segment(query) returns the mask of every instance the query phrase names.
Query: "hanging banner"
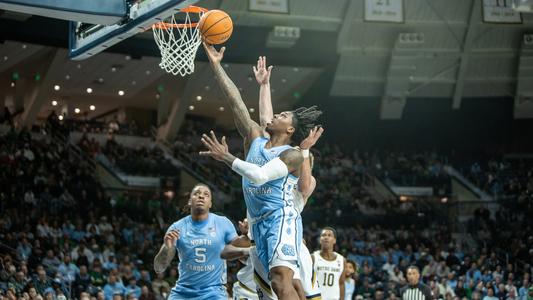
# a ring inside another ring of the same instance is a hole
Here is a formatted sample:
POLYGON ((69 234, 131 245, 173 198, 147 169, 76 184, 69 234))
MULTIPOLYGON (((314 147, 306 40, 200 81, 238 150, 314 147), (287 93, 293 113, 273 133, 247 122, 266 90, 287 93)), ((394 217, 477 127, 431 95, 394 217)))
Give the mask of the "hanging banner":
POLYGON ((389 22, 400 23, 404 22, 403 5, 403 0, 365 0, 364 19, 366 21, 389 22))

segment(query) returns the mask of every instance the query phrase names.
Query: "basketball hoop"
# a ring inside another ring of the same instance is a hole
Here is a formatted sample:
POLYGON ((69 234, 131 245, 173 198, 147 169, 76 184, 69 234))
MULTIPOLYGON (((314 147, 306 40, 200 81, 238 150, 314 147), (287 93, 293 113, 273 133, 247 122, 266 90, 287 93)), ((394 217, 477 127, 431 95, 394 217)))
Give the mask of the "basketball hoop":
POLYGON ((190 74, 194 72, 194 61, 197 50, 201 42, 201 37, 197 28, 198 22, 192 20, 191 15, 198 15, 193 20, 199 20, 204 13, 208 11, 207 9, 195 6, 190 6, 180 10, 180 11, 170 17, 164 22, 158 22, 152 26, 155 41, 161 53, 161 61, 159 66, 168 73, 175 75, 179 74, 183 76, 190 74), (185 19, 176 19, 178 15, 185 19))

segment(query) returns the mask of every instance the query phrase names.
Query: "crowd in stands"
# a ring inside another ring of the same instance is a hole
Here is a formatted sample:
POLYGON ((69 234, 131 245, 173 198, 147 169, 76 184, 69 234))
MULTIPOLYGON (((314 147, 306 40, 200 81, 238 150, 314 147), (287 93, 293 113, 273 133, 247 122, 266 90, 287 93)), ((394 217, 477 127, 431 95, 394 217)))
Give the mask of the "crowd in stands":
POLYGON ((108 122, 96 121, 90 121, 71 119, 66 119, 62 124, 70 131, 74 131, 90 133, 110 133, 123 135, 144 136, 150 136, 149 130, 144 130, 140 128, 135 120, 131 120, 130 122, 120 122, 116 119, 118 118, 114 118, 108 122))
MULTIPOLYGON (((112 135, 107 140, 105 145, 102 146, 99 154, 103 154, 109 162, 123 172, 129 175, 150 176, 174 176, 178 175, 179 170, 165 157, 163 151, 157 147, 154 142, 148 146, 138 146, 135 148, 128 148, 116 142, 112 135)), ((99 146, 90 147, 97 141, 90 142, 87 138, 82 138, 79 143, 82 149, 87 149, 91 152, 91 148, 99 148, 99 146)))
POLYGON ((376 164, 377 174, 379 177, 389 181, 395 185, 401 186, 420 187, 432 187, 434 196, 447 196, 451 195, 451 177, 444 171, 444 164, 446 161, 435 153, 417 153, 409 154, 401 152, 396 152, 390 151, 376 155, 378 159, 376 164))
POLYGON ((477 186, 494 196, 499 197, 525 197, 522 194, 523 191, 531 191, 533 187, 533 159, 500 159, 492 158, 487 160, 481 160, 473 162, 466 168, 462 168, 462 173, 477 186))
MULTIPOLYGON (((224 164, 207 157, 201 156, 197 153, 205 149, 200 139, 202 134, 208 134, 215 126, 210 126, 208 122, 190 119, 187 119, 182 125, 174 142, 171 146, 174 156, 185 162, 196 172, 219 187, 224 191, 238 194, 241 186, 241 178, 232 172, 228 172, 228 168, 224 164)), ((231 152, 238 157, 243 157, 242 146, 238 144, 242 139, 234 132, 215 129, 218 137, 226 136, 229 146, 231 152)))
POLYGON ((126 194, 114 195, 106 193, 88 166, 71 155, 67 145, 55 144, 48 137, 32 138, 30 134, 12 132, 0 138, 0 292, 3 299, 165 299, 177 276, 175 269, 156 277, 151 271, 151 262, 158 248, 164 231, 170 222, 174 221, 178 212, 174 199, 164 198, 157 194, 147 201, 145 195, 126 194))
POLYGON ((78 143, 78 147, 94 158, 100 155, 105 156, 105 160, 115 169, 125 174, 140 176, 177 176, 179 171, 169 160, 165 158, 163 151, 156 146, 155 143, 148 146, 138 146, 134 148, 128 148, 116 142, 112 134, 110 134, 104 145, 100 145, 100 143, 93 138, 89 138, 84 134, 78 143))
MULTIPOLYGON (((165 299, 178 277, 176 268, 169 268, 165 274, 156 275, 152 270, 152 260, 161 243, 161 238, 168 225, 180 217, 178 199, 155 193, 113 193, 104 190, 89 167, 70 153, 68 145, 56 144, 46 137, 38 139, 23 131, 19 133, 11 132, 0 139, 0 299, 165 299)), ((447 225, 434 220, 423 225, 389 227, 382 225, 361 225, 357 219, 349 219, 353 226, 337 225, 347 212, 358 211, 391 215, 398 212, 398 200, 378 204, 363 188, 373 184, 372 175, 384 176, 402 184, 435 184, 427 178, 442 176, 442 160, 431 155, 411 156, 396 154, 379 155, 355 152, 347 154, 337 146, 324 145, 316 155, 315 175, 320 183, 307 208, 330 212, 318 223, 304 219, 305 238, 311 250, 319 249, 320 226, 332 225, 338 228, 337 251, 357 263, 355 299, 398 299, 400 288, 406 284, 406 267, 413 264, 420 268, 423 280, 430 286, 438 299, 533 300, 532 278, 533 261, 533 200, 529 183, 521 178, 513 189, 502 189, 518 200, 504 202, 496 213, 481 208, 468 225, 471 235, 465 240, 453 238, 447 225), (415 170, 420 177, 408 180, 387 170, 415 170)), ((173 147, 175 155, 190 155, 197 168, 207 167, 213 174, 226 174, 221 180, 238 189, 241 181, 221 163, 194 155, 202 148, 198 137, 211 128, 203 128, 201 122, 187 121, 173 147)), ((131 153, 112 140, 103 146, 85 138, 79 145, 89 153, 104 153, 117 161, 123 155, 134 157, 150 156, 146 150, 131 153)), ((240 139, 230 132, 223 132, 229 137, 231 149, 242 149, 237 143, 240 139)), ((509 164, 506 174, 531 174, 509 164)), ((229 283, 233 281, 238 264, 230 264, 229 283)))
MULTIPOLYGON (((474 231, 471 240, 454 239, 448 227, 442 224, 434 223, 429 226, 419 226, 388 228, 380 226, 364 227, 359 225, 337 228, 337 251, 358 264, 357 272, 353 277, 356 287, 353 299, 399 299, 399 289, 406 285, 407 266, 416 265, 421 271, 422 281, 429 285, 436 299, 533 300, 533 281, 531 277, 533 270, 533 222, 530 217, 533 213, 533 200, 525 209, 514 213, 521 216, 513 222, 501 216, 487 217, 487 212, 479 212, 472 222, 485 225, 478 231, 474 231)), ((317 249, 320 229, 315 223, 304 227, 305 233, 310 249, 317 249)))

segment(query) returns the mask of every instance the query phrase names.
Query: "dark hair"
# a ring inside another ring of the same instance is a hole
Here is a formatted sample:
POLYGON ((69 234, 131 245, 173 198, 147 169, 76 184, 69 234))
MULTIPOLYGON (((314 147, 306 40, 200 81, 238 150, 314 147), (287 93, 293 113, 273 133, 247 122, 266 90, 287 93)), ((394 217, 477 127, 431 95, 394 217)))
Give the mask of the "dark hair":
POLYGON ((308 108, 304 107, 301 107, 291 111, 292 115, 292 120, 293 118, 292 124, 295 129, 294 137, 298 140, 303 140, 308 134, 310 130, 317 126, 315 123, 320 115, 322 114, 322 111, 318 110, 316 105, 308 108))
POLYGON ((355 272, 357 272, 357 263, 354 261, 350 259, 347 259, 346 262, 348 264, 352 264, 354 268, 355 272))
POLYGON ((190 192, 189 192, 184 195, 184 197, 187 201, 185 205, 183 206, 181 210, 182 214, 189 214, 191 207, 190 203, 189 205, 189 200, 193 190, 200 186, 206 187, 210 191, 211 195, 211 199, 213 198, 212 191, 212 190, 207 184, 201 183, 196 183, 198 184, 194 185, 190 192))
POLYGON ((412 269, 416 270, 419 274, 420 273, 420 269, 416 266, 415 265, 412 265, 408 266, 407 270, 412 269))
POLYGON ((322 231, 327 230, 333 231, 332 232, 334 236, 336 240, 337 237, 337 233, 335 229, 331 227, 327 226, 323 228, 322 231))

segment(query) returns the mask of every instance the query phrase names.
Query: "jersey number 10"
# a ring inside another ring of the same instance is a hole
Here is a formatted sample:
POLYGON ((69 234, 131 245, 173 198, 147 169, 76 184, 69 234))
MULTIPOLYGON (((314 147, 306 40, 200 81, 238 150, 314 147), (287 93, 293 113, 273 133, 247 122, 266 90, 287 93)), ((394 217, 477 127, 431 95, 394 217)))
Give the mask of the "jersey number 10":
POLYGON ((324 273, 324 279, 322 287, 323 286, 333 286, 334 282, 334 274, 330 273, 324 273))

